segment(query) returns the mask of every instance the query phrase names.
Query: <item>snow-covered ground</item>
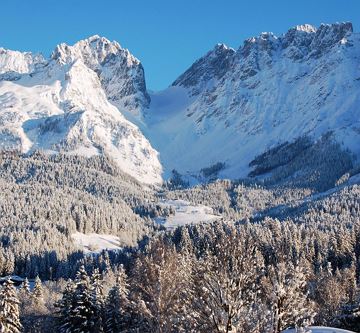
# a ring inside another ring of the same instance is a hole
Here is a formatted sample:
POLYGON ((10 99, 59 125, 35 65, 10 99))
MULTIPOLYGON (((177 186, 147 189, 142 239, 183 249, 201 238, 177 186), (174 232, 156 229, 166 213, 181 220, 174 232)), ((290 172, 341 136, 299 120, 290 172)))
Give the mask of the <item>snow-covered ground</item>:
MULTIPOLYGON (((346 330, 328 327, 314 326, 312 327, 310 327, 308 331, 305 332, 310 333, 349 333, 354 333, 354 332, 346 330)), ((286 330, 282 333, 294 333, 298 332, 294 329, 289 329, 287 330, 286 330)))
MULTIPOLYGON (((0 277, 0 287, 6 280, 10 279, 13 283, 15 287, 20 287, 23 282, 25 278, 15 275, 6 275, 8 276, 4 276, 0 277)), ((28 280, 30 289, 31 291, 34 287, 35 283, 34 279, 30 279, 28 280)))
POLYGON ((159 203, 160 206, 167 207, 173 207, 175 211, 175 215, 172 215, 168 217, 159 217, 155 219, 156 222, 164 226, 169 229, 172 229, 183 225, 200 223, 201 222, 209 222, 214 221, 221 216, 215 215, 212 208, 204 205, 194 205, 186 201, 182 200, 164 200, 159 203))
POLYGON ((86 234, 78 232, 72 234, 72 238, 75 244, 79 246, 85 253, 95 253, 100 252, 103 250, 117 250, 121 249, 119 237, 111 235, 91 233, 92 234, 86 234))

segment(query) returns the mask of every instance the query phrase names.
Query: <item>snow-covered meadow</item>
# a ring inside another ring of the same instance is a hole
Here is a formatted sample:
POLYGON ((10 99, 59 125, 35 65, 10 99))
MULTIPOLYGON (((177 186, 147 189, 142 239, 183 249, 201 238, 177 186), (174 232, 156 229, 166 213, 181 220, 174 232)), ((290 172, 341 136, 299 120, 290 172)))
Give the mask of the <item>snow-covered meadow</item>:
POLYGON ((209 222, 214 221, 220 218, 220 216, 216 215, 215 216, 212 208, 204 205, 193 205, 187 201, 181 200, 164 200, 159 203, 160 206, 167 207, 171 207, 175 209, 175 214, 168 217, 156 217, 155 222, 164 226, 168 229, 172 229, 181 226, 189 224, 194 224, 202 222, 209 222))
POLYGON ((113 235, 99 234, 94 233, 88 234, 77 232, 72 234, 72 238, 75 244, 82 250, 86 253, 97 253, 103 250, 117 250, 121 249, 119 237, 113 235))

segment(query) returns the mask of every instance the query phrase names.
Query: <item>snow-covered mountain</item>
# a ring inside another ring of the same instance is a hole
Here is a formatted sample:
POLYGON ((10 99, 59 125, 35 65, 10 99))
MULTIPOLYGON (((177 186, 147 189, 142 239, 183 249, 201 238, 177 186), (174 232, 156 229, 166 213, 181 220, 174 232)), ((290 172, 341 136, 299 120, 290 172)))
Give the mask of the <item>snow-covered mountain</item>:
POLYGON ((0 82, 0 148, 5 149, 19 149, 24 152, 30 152, 38 148, 51 152, 61 151, 86 155, 105 153, 112 157, 122 170, 145 183, 160 183, 162 168, 158 158, 158 154, 136 126, 124 118, 122 112, 138 112, 148 105, 149 101, 145 85, 143 69, 139 61, 117 43, 98 36, 94 36, 70 46, 63 44, 56 47, 50 59, 35 58, 31 54, 8 51, 0 53, 0 72, 3 72, 0 82))
POLYGON ((23 52, 8 50, 0 47, 0 74, 11 72, 20 73, 29 73, 34 71, 37 66, 45 62, 44 58, 39 54, 33 54, 30 52, 23 52))
POLYGON ((195 173, 202 168, 208 167, 218 162, 226 163, 226 167, 220 175, 232 178, 246 176, 249 172, 249 162, 257 155, 286 141, 290 142, 303 135, 308 135, 316 140, 323 134, 333 130, 333 138, 360 156, 360 34, 354 33, 351 23, 337 23, 332 25, 323 24, 318 28, 308 25, 297 26, 278 37, 271 33, 263 33, 259 36, 247 40, 236 50, 220 44, 197 61, 166 90, 152 95, 152 101, 147 119, 147 126, 144 130, 154 147, 158 150, 166 171, 175 169, 182 173, 191 172, 195 173))
POLYGON ((73 46, 70 46, 64 43, 57 46, 52 55, 52 59, 61 64, 66 64, 71 63, 77 60, 81 60, 86 66, 97 73, 108 99, 119 108, 127 108, 124 110, 139 113, 144 107, 148 107, 150 100, 146 88, 144 70, 140 61, 131 54, 128 49, 123 49, 116 41, 112 42, 103 37, 96 35, 84 40, 80 41, 73 46))
POLYGON ((330 131, 333 139, 360 156, 360 34, 354 33, 351 23, 338 23, 330 25, 323 24, 318 28, 308 25, 297 26, 278 37, 269 32, 247 40, 236 50, 220 44, 197 61, 167 89, 161 92, 147 93, 143 66, 129 51, 103 37, 94 36, 72 45, 62 44, 57 46, 49 59, 36 55, 0 49, 0 145, 1 149, 18 148, 25 152, 41 149, 51 152, 61 151, 86 155, 105 153, 111 156, 125 172, 146 183, 160 183, 163 169, 166 179, 173 168, 183 174, 198 174, 200 170, 217 164, 224 167, 218 176, 234 178, 246 176, 250 173, 249 163, 258 155, 278 145, 306 135, 316 140, 330 131))

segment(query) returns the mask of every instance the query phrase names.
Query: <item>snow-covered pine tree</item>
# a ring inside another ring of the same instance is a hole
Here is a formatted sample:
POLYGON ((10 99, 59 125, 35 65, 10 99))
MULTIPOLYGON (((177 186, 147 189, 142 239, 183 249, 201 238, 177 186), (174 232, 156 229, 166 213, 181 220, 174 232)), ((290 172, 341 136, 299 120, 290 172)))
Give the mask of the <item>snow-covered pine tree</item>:
POLYGON ((228 231, 216 239, 212 239, 215 247, 210 250, 209 253, 198 261, 194 261, 193 269, 192 282, 193 286, 189 312, 193 317, 196 331, 203 331, 227 333, 228 332, 257 332, 257 327, 262 325, 262 323, 250 323, 247 318, 256 317, 255 313, 259 308, 256 303, 258 288, 258 280, 261 274, 263 265, 262 258, 256 250, 255 244, 252 239, 245 240, 243 235, 239 235, 235 229, 229 229, 228 231))
POLYGON ((319 310, 315 320, 322 325, 337 327, 342 327, 356 332, 360 330, 360 304, 359 291, 356 282, 356 269, 355 265, 349 268, 343 269, 340 273, 339 269, 333 272, 331 264, 328 263, 327 269, 321 270, 320 271, 315 282, 314 298, 318 304, 319 310))
POLYGON ((29 282, 27 278, 25 278, 20 286, 18 294, 20 303, 20 311, 22 316, 27 315, 30 311, 31 306, 32 302, 32 296, 29 282))
POLYGON ((71 315, 73 308, 73 304, 75 285, 73 281, 69 280, 63 292, 62 297, 55 305, 57 309, 58 319, 58 327, 59 333, 64 333, 71 332, 70 329, 72 329, 72 320, 71 315))
POLYGON ((4 283, 1 289, 0 294, 0 332, 9 333, 17 333, 21 332, 22 328, 21 321, 20 323, 19 302, 16 290, 11 280, 9 279, 4 282, 4 283))
POLYGON ((44 299, 43 300, 44 293, 42 283, 38 275, 37 277, 36 275, 34 287, 32 293, 32 297, 35 304, 39 304, 43 303, 44 299))
POLYGON ((106 322, 105 315, 105 297, 103 289, 103 284, 102 277, 98 269, 96 269, 91 276, 92 299, 93 306, 94 310, 94 314, 93 319, 95 323, 95 330, 99 333, 104 332, 105 320, 106 322))
POLYGON ((178 227, 174 232, 174 241, 177 245, 177 248, 180 252, 189 254, 193 253, 194 249, 192 241, 190 237, 188 228, 186 227, 178 227))
POLYGON ((72 301, 72 305, 69 314, 69 321, 67 325, 67 332, 96 333, 96 325, 95 318, 96 310, 95 306, 93 302, 93 292, 90 279, 84 267, 85 266, 81 266, 76 276, 74 292, 72 301))
POLYGON ((174 332, 178 330, 178 326, 184 324, 184 300, 188 287, 189 282, 188 269, 185 258, 178 253, 173 245, 167 244, 164 239, 160 238, 150 243, 146 254, 143 254, 138 257, 132 271, 133 283, 133 299, 137 306, 138 319, 142 326, 138 327, 140 331, 151 332, 174 332))
POLYGON ((341 327, 356 332, 360 332, 360 298, 353 304, 347 305, 343 307, 341 316, 337 318, 337 320, 341 327))
POLYGON ((316 277, 314 292, 314 297, 319 305, 319 309, 318 313, 316 317, 316 321, 322 325, 332 326, 336 326, 338 320, 342 315, 342 307, 346 302, 346 294, 344 281, 343 281, 335 274, 334 274, 332 266, 330 262, 328 262, 326 267, 323 270, 322 267, 316 277))
POLYGON ((118 333, 123 331, 125 325, 127 320, 126 315, 126 311, 129 303, 128 296, 128 288, 127 277, 124 269, 121 265, 116 279, 116 283, 110 290, 106 302, 106 333, 118 333))
POLYGON ((101 270, 102 272, 106 272, 110 270, 111 266, 109 255, 110 254, 106 251, 104 251, 103 254, 103 261, 101 265, 101 270))
POLYGON ((29 296, 31 292, 30 290, 30 286, 29 282, 27 278, 25 278, 22 283, 20 288, 20 292, 25 296, 29 296))
POLYGON ((272 327, 274 333, 278 333, 287 328, 292 327, 298 327, 296 328, 306 327, 311 324, 315 316, 314 307, 312 301, 308 298, 306 275, 302 267, 299 265, 294 266, 289 262, 282 262, 269 268, 269 280, 270 284, 267 291, 270 303, 272 327))

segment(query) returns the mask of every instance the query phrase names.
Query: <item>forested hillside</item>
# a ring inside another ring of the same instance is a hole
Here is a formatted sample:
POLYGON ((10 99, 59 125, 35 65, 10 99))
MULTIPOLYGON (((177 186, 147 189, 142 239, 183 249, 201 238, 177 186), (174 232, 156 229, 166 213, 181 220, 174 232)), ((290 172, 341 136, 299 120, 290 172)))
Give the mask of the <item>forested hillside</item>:
MULTIPOLYGON (((218 332, 278 332, 289 327, 317 324, 359 330, 358 309, 360 305, 360 188, 355 167, 351 174, 336 177, 331 180, 336 186, 320 193, 319 179, 330 179, 324 176, 329 169, 321 169, 324 174, 310 179, 307 187, 295 186, 291 177, 283 180, 280 185, 254 178, 233 181, 219 180, 190 187, 170 181, 162 187, 149 187, 122 173, 110 158, 100 156, 88 158, 71 155, 49 155, 38 152, 28 155, 12 152, 2 152, 0 162, 1 234, 0 261, 1 275, 18 275, 23 285, 14 297, 20 297, 19 319, 26 332, 47 332, 55 329, 61 332, 75 332, 79 326, 86 332, 218 332), (198 221, 169 230, 156 223, 158 217, 165 219, 177 213, 170 204, 178 200, 211 208, 217 219, 213 222, 198 221), (77 232, 82 234, 113 235, 119 238, 121 245, 118 250, 85 253, 71 236, 77 232), (44 281, 36 284, 33 279, 38 276, 44 281)), ((4 282, 1 293, 4 301, 14 292, 10 282, 4 282)))
POLYGON ((71 267, 83 255, 79 254, 75 258, 71 257, 79 250, 73 243, 71 235, 76 232, 87 233, 112 234, 118 236, 122 246, 134 245, 145 236, 152 233, 156 227, 146 214, 154 204, 154 190, 144 187, 135 180, 119 171, 107 157, 95 157, 88 159, 81 157, 65 155, 45 155, 38 152, 28 156, 15 153, 2 152, 0 159, 0 204, 1 210, 0 223, 1 227, 0 236, 2 245, 0 249, 0 274, 18 274, 22 276, 34 277, 39 273, 43 278, 69 276, 63 265, 71 267), (144 214, 135 213, 140 211, 144 214))

